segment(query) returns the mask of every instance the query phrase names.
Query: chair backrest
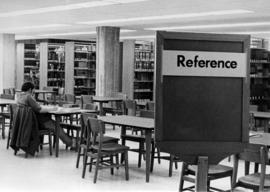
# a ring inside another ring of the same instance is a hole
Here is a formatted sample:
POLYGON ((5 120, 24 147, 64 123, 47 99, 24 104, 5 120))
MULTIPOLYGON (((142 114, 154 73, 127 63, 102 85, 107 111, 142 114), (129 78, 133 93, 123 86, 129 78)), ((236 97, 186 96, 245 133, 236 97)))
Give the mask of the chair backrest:
POLYGON ((269 159, 268 160, 267 148, 264 146, 253 144, 248 144, 247 148, 244 149, 244 152, 240 153, 239 155, 239 159, 240 159, 250 162, 258 163, 263 164, 267 164, 269 159))
POLYGON ((3 94, 7 95, 11 95, 10 89, 3 89, 3 94))
POLYGON ((71 94, 65 94, 64 97, 65 102, 67 102, 71 104, 75 104, 76 100, 75 95, 71 94))
POLYGON ((10 92, 11 95, 15 95, 15 88, 9 88, 10 92))
POLYGON ((123 103, 124 110, 124 114, 127 115, 135 116, 136 114, 136 101, 134 100, 124 100, 123 103))
POLYGON ((90 118, 92 117, 88 118, 88 124, 87 128, 88 130, 89 138, 93 145, 96 145, 98 143, 100 148, 101 148, 103 139, 102 140, 105 128, 104 123, 96 118, 90 118), (99 136, 99 140, 97 140, 97 136, 99 136))
POLYGON ((96 105, 92 103, 88 103, 84 105, 83 104, 83 109, 96 110, 96 112, 98 108, 97 105, 96 105))
POLYGON ((151 101, 148 101, 146 104, 146 109, 152 111, 156 110, 155 109, 155 102, 151 101))
POLYGON ((82 113, 81 116, 81 129, 80 136, 81 142, 82 142, 87 139, 88 133, 87 135, 88 131, 87 127, 88 125, 88 118, 97 118, 97 115, 93 113, 82 113))
POLYGON ((90 103, 91 105, 93 102, 93 97, 90 95, 81 95, 81 98, 80 99, 82 108, 84 108, 85 105, 90 103))
POLYGON ((142 110, 140 112, 140 117, 153 118, 154 118, 154 111, 142 110))
POLYGON ((258 111, 258 105, 249 105, 249 110, 252 111, 258 111))
POLYGON ((61 86, 58 90, 58 94, 60 95, 64 95, 65 89, 62 87, 61 86))
POLYGON ((258 183, 259 185, 259 190, 257 191, 263 191, 264 187, 265 179, 266 167, 266 163, 267 165, 269 161, 268 156, 268 150, 266 146, 259 145, 255 144, 248 144, 246 148, 243 150, 245 151, 237 155, 234 161, 234 172, 232 180, 233 184, 233 186, 238 186, 239 185, 243 187, 254 188, 255 186, 252 187, 252 182, 258 183), (259 163, 261 168, 260 175, 260 179, 259 181, 255 181, 255 180, 250 182, 249 186, 248 186, 244 184, 238 183, 238 185, 235 182, 237 177, 238 161, 240 159, 249 162, 259 163))

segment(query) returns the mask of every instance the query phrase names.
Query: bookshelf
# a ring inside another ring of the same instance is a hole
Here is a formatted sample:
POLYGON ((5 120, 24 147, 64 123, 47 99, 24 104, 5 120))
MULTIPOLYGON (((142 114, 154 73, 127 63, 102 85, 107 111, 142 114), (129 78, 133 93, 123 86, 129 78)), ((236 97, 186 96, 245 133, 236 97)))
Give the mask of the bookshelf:
POLYGON ((48 47, 47 74, 47 87, 51 88, 55 91, 58 92, 58 89, 65 86, 65 46, 64 44, 48 43, 48 47))
POLYGON ((131 99, 136 100, 138 104, 153 100, 154 86, 154 47, 153 42, 143 41, 125 40, 123 43, 123 80, 122 84, 123 86, 122 91, 131 99))
POLYGON ((265 49, 259 48, 252 48, 251 50, 250 71, 250 104, 254 105, 258 105, 260 111, 270 111, 270 52, 265 49))
POLYGON ((40 65, 40 57, 39 44, 35 44, 31 43, 33 44, 24 44, 24 82, 26 81, 30 81, 34 83, 36 89, 39 89, 39 85, 40 65))
POLYGON ((96 44, 94 41, 93 43, 85 44, 77 43, 75 44, 74 55, 74 95, 95 95, 96 83, 96 44))

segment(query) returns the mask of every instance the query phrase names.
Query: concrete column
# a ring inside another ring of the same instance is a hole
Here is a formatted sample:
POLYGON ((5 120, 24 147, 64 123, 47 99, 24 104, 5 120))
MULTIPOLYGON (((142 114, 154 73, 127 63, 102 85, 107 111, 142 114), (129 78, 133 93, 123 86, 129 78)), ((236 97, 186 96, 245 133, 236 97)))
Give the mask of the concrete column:
POLYGON ((15 34, 0 34, 0 93, 3 93, 3 89, 6 88, 15 88, 15 57, 16 59, 15 50, 15 34))
POLYGON ((116 27, 105 27, 97 27, 97 53, 96 80, 96 95, 101 96, 113 96, 114 92, 119 92, 120 87, 119 68, 120 67, 119 54, 120 45, 119 40, 119 36, 120 28, 116 27))

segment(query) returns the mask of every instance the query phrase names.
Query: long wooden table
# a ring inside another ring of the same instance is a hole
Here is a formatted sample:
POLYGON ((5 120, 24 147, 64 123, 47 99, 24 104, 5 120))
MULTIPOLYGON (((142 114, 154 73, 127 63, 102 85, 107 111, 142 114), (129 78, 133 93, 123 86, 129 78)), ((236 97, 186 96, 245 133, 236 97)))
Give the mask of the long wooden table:
POLYGON ((269 147, 270 145, 270 133, 262 132, 252 132, 252 134, 249 138, 249 142, 253 144, 257 144, 262 145, 269 147))
POLYGON ((114 101, 119 101, 117 102, 123 101, 123 98, 118 97, 114 97, 98 96, 93 96, 93 100, 94 102, 98 102, 99 104, 100 115, 104 115, 103 104, 104 103, 106 103, 114 101))
POLYGON ((50 114, 54 115, 55 117, 55 125, 56 129, 55 132, 55 136, 56 144, 55 142, 56 150, 56 154, 55 152, 56 157, 58 157, 59 151, 59 133, 61 118, 61 116, 71 115, 85 113, 93 113, 97 112, 94 110, 90 110, 78 108, 68 108, 58 107, 58 109, 57 110, 48 112, 50 114))
MULTIPOLYGON (((144 130, 145 134, 146 150, 146 182, 149 182, 150 174, 150 169, 151 143, 152 133, 154 129, 154 120, 155 119, 132 116, 120 115, 118 116, 100 116, 99 119, 105 123, 122 126, 121 127, 121 135, 125 135, 126 133, 126 127, 133 127, 137 129, 144 130)), ((125 141, 123 139, 121 144, 125 145, 125 141)))

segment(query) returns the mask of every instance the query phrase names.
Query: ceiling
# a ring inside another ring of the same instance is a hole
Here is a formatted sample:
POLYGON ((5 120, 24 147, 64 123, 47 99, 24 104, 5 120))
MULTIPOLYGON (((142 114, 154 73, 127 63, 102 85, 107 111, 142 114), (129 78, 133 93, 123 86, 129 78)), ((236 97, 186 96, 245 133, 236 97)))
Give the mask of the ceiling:
POLYGON ((45 38, 58 38, 84 40, 89 40, 95 37, 95 31, 97 26, 116 26, 120 27, 122 31, 120 36, 122 39, 129 38, 143 39, 144 38, 153 38, 157 29, 161 27, 183 27, 178 29, 163 29, 161 30, 225 33, 248 33, 255 37, 270 38, 270 0, 209 0, 205 1, 201 0, 136 0, 139 2, 129 2, 132 0, 32 0, 0 0, 0 33, 16 33, 16 39, 45 38), (88 7, 92 2, 95 7, 88 7), (96 6, 101 3, 107 5, 101 6, 96 6), (87 24, 81 22, 91 22, 93 23, 87 24))

